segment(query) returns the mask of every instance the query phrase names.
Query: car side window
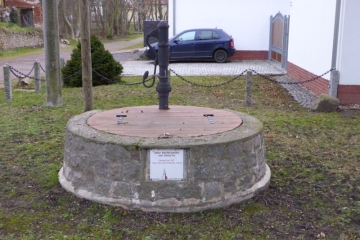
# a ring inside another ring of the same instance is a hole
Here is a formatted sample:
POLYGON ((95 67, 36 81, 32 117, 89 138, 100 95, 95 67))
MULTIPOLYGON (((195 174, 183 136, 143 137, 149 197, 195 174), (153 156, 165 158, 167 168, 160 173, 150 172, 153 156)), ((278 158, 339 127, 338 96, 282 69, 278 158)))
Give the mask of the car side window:
POLYGON ((200 31, 199 31, 198 35, 198 39, 201 40, 205 40, 218 39, 220 38, 218 34, 214 31, 208 30, 202 30, 200 31))
POLYGON ((191 32, 187 32, 181 35, 176 39, 179 41, 191 41, 195 40, 195 31, 189 31, 191 32))
POLYGON ((212 31, 212 39, 220 39, 220 36, 214 31, 212 31))
POLYGON ((198 38, 200 40, 208 40, 212 39, 213 31, 203 30, 201 31, 199 31, 198 38))

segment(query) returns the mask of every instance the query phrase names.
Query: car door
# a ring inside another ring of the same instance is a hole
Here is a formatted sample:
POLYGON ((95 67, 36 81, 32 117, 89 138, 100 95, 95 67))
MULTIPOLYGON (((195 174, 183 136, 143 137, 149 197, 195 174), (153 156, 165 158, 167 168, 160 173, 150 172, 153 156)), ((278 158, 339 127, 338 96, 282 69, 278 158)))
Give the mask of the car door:
POLYGON ((196 45, 195 46, 195 53, 198 58, 210 58, 212 57, 212 53, 216 44, 217 39, 219 38, 217 34, 212 30, 199 30, 198 32, 196 45))
POLYGON ((185 32, 174 38, 170 44, 170 58, 173 59, 181 59, 194 58, 195 54, 195 42, 196 30, 191 30, 193 31, 189 31, 185 32))

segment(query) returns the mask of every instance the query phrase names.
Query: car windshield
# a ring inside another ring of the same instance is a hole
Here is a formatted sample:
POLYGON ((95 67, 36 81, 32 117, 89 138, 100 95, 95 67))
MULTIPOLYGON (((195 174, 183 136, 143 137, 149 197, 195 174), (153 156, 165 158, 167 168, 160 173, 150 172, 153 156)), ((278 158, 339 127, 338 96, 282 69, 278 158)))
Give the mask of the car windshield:
POLYGON ((188 31, 190 32, 186 32, 180 35, 175 39, 178 41, 191 41, 195 40, 195 37, 196 31, 188 31))

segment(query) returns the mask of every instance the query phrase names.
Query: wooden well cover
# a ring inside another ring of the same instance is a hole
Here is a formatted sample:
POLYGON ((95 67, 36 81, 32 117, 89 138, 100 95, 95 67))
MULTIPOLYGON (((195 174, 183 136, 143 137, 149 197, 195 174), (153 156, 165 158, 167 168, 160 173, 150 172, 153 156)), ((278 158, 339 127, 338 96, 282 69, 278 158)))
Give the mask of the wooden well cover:
POLYGON ((127 136, 146 137, 151 137, 155 138, 162 137, 189 137, 209 135, 228 131, 240 126, 243 120, 236 114, 229 111, 209 108, 188 106, 170 106, 170 110, 159 110, 159 106, 138 106, 109 110, 97 113, 88 118, 87 122, 89 126, 98 130, 115 134, 127 136), (119 119, 116 115, 127 115, 123 117, 121 123, 118 123, 119 119), (203 115, 208 115, 212 114, 213 116, 207 117, 203 115))

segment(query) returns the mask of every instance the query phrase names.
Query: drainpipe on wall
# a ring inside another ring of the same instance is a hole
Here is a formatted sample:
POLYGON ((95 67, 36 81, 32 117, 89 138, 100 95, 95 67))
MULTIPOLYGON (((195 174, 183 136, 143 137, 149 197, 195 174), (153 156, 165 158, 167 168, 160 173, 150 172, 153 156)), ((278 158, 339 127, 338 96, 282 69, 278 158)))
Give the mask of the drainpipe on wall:
POLYGON ((340 79, 340 74, 338 70, 334 70, 336 69, 338 45, 339 31, 340 16, 341 4, 341 0, 337 0, 336 3, 335 21, 334 28, 333 48, 332 57, 332 61, 331 68, 334 69, 331 73, 330 77, 329 90, 329 95, 334 96, 332 97, 337 97, 337 92, 340 79))
POLYGON ((176 30, 176 0, 173 0, 173 36, 175 36, 176 30))

